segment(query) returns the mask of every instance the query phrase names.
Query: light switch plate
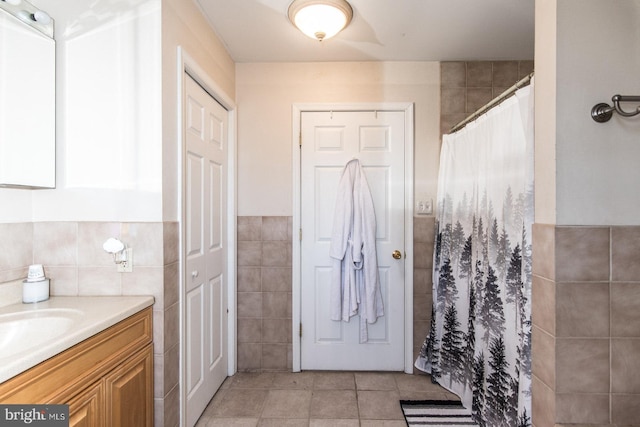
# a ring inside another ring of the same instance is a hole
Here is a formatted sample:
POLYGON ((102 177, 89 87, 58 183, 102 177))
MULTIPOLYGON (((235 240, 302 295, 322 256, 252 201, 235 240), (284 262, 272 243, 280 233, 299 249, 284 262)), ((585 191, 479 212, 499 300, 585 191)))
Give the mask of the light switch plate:
POLYGON ((432 199, 429 199, 425 200, 421 200, 417 201, 416 206, 416 213, 420 215, 429 215, 433 214, 433 204, 432 199))

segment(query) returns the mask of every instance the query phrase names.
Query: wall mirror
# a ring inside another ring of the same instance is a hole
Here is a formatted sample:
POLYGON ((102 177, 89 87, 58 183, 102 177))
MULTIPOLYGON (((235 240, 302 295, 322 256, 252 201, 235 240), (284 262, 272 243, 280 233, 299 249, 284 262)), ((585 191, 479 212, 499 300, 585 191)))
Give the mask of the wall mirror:
POLYGON ((53 36, 53 20, 46 13, 24 0, 0 0, 0 186, 19 188, 55 188, 55 42, 53 36))

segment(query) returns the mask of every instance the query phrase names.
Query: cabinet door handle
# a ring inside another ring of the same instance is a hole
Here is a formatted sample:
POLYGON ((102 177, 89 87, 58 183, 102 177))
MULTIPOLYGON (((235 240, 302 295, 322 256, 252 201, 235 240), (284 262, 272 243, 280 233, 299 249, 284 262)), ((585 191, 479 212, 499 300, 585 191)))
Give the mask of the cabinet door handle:
POLYGON ((194 278, 194 279, 198 277, 199 275, 199 274, 198 270, 193 270, 191 274, 192 278, 194 278))

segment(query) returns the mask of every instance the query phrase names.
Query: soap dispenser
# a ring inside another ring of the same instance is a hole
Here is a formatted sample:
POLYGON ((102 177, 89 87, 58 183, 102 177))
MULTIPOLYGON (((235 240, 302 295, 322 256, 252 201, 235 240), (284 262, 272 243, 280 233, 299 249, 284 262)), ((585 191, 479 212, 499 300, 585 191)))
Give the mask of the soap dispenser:
POLYGON ((23 295, 22 299, 23 303, 34 303, 47 300, 49 299, 49 287, 50 283, 49 279, 44 277, 44 270, 42 264, 37 264, 29 266, 27 279, 23 281, 23 295))

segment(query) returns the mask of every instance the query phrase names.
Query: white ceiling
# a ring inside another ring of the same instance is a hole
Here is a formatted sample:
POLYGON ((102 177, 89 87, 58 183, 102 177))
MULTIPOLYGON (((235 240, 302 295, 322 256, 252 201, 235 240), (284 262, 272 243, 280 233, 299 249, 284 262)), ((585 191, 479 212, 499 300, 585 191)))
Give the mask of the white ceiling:
POLYGON ((298 62, 321 61, 439 61, 462 60, 522 60, 533 59, 534 47, 534 0, 349 0, 354 12, 354 17, 350 25, 335 37, 321 43, 304 36, 288 21, 287 10, 291 0, 195 0, 236 62, 298 62))

